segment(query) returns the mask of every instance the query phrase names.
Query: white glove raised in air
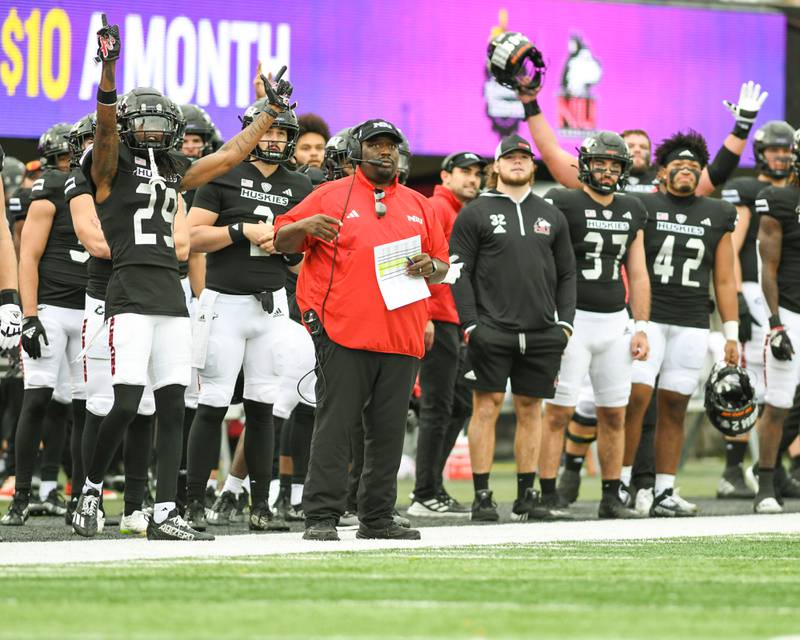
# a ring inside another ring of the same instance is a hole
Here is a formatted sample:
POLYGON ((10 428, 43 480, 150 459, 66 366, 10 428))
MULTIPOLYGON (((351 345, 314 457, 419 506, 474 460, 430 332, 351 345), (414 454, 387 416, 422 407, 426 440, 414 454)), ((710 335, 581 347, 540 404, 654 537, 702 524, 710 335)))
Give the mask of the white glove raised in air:
POLYGON ((19 347, 22 327, 22 314, 18 305, 14 304, 5 304, 0 306, 0 350, 12 349, 19 347))
POLYGON ((766 91, 761 92, 761 86, 751 81, 742 84, 738 103, 734 104, 727 100, 723 100, 723 104, 733 115, 736 120, 737 126, 742 128, 744 133, 748 133, 768 95, 766 91))
POLYGON ((458 262, 460 256, 456 255, 452 255, 450 258, 450 265, 447 273, 441 283, 444 284, 453 284, 457 281, 461 274, 461 271, 464 266, 462 262, 458 262))

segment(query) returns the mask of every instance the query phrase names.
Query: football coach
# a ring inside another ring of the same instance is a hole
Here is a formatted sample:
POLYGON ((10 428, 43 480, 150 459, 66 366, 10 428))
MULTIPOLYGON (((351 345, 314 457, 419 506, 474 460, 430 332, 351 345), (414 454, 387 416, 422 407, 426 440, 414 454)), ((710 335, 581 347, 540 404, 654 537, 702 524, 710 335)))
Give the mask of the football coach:
MULTIPOLYGON (((394 125, 383 120, 369 120, 354 128, 353 161, 358 167, 354 175, 322 185, 275 223, 275 250, 285 253, 306 253, 298 281, 297 298, 304 323, 314 339, 317 357, 317 410, 303 503, 306 520, 305 540, 339 540, 335 526, 345 507, 350 449, 350 428, 363 419, 365 438, 364 466, 358 494, 359 538, 420 539, 419 531, 398 526, 392 518, 397 493, 396 476, 399 468, 410 396, 424 350, 424 329, 429 316, 424 298, 394 308, 396 303, 388 305, 379 284, 376 247, 420 236, 420 252, 402 258, 406 275, 434 284, 442 281, 448 269, 448 248, 443 231, 427 198, 397 182, 401 134, 394 125)), ((393 286, 386 280, 384 288, 393 286)))

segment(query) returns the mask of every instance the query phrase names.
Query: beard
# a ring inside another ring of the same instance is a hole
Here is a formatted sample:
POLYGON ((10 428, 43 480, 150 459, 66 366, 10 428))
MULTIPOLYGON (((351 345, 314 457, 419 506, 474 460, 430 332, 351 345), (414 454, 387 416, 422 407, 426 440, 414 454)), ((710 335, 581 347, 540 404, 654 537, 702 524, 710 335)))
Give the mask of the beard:
POLYGON ((528 185, 531 184, 533 176, 533 169, 524 174, 522 174, 499 172, 498 177, 501 182, 506 185, 515 187, 528 185))

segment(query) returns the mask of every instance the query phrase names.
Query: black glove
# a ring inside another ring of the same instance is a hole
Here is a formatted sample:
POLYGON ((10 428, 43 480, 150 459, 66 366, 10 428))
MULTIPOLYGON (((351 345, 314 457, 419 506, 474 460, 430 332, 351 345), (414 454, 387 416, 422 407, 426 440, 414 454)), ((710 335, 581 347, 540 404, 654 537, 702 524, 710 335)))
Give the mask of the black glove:
POLYGON ((99 62, 105 62, 117 60, 120 56, 121 48, 121 44, 118 25, 108 25, 106 15, 101 13, 102 27, 97 33, 98 51, 94 61, 99 62))
POLYGON ((779 317, 777 315, 770 317, 770 326, 771 330, 769 336, 769 343, 772 354, 779 361, 787 361, 792 359, 794 351, 791 341, 785 328, 781 323, 779 317))
POLYGON ((281 112, 288 109, 292 110, 296 108, 297 103, 290 103, 290 99, 293 92, 293 85, 287 80, 281 78, 288 68, 284 65, 279 71, 275 77, 274 83, 269 81, 265 74, 260 76, 265 88, 267 100, 270 105, 279 107, 281 112))
POLYGON ((739 343, 745 343, 752 340, 752 329, 753 325, 760 326, 760 324, 751 314, 746 301, 742 293, 738 293, 739 333, 739 343))
POLYGON ((46 332, 38 316, 24 317, 21 342, 24 350, 31 358, 36 359, 41 357, 41 344, 40 339, 44 340, 45 344, 49 346, 46 332))

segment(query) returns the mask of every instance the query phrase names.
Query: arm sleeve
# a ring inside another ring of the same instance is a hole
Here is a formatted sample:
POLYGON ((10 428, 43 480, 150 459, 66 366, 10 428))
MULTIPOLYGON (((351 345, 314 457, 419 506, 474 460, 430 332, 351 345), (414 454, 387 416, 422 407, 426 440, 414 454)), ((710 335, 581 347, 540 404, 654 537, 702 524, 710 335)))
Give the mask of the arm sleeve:
POLYGON ((736 169, 740 160, 740 156, 735 154, 723 145, 707 168, 710 181, 715 187, 727 181, 736 169))
POLYGON ((553 244, 553 251, 557 274, 556 308, 558 315, 558 323, 567 325, 572 332, 575 314, 577 293, 576 288, 576 262, 566 219, 561 215, 558 231, 553 244))
MULTIPOLYGON (((327 192, 324 187, 313 191, 288 212, 277 217, 274 223, 274 227, 275 235, 277 236, 281 228, 287 225, 310 217, 320 213, 324 213, 322 198, 323 194, 327 192)), ((316 243, 316 238, 306 235, 301 248, 302 251, 306 251, 316 243)))
POLYGON ((457 218, 454 224, 453 231, 450 242, 450 255, 457 255, 463 266, 459 278, 451 287, 459 316, 461 328, 465 329, 476 324, 478 319, 473 282, 473 276, 475 272, 477 256, 480 243, 480 231, 479 220, 475 214, 475 210, 468 206, 457 218))

